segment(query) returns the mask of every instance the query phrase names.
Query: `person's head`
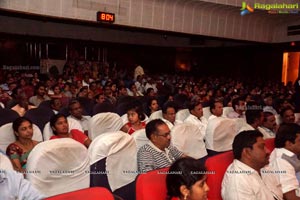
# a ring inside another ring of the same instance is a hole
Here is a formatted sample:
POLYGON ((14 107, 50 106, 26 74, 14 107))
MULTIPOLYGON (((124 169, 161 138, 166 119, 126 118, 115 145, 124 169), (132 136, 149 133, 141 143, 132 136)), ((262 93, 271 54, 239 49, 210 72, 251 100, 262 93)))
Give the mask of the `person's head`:
POLYGON ((244 99, 243 99, 240 97, 233 99, 232 102, 232 106, 234 110, 238 113, 241 113, 245 111, 246 109, 245 103, 244 99))
POLYGON ((159 110, 158 100, 154 97, 150 98, 149 98, 147 102, 148 109, 150 110, 150 113, 154 112, 158 110, 159 110))
POLYGON ((282 122, 285 123, 293 123, 295 122, 295 118, 294 111, 291 107, 286 107, 288 108, 284 108, 280 113, 281 119, 282 117, 282 122))
POLYGON ((127 90, 125 86, 119 86, 118 90, 119 94, 119 96, 128 96, 128 94, 127 90))
POLYGON ((275 116, 273 113, 269 112, 263 112, 263 115, 264 117, 262 125, 267 128, 271 130, 275 130, 276 126, 277 126, 275 116))
POLYGON ((50 126, 52 130, 55 135, 59 135, 61 134, 63 135, 68 134, 69 130, 69 127, 67 119, 63 114, 55 114, 57 115, 53 115, 50 120, 50 126))
POLYGON ((127 112, 128 121, 132 124, 138 123, 144 120, 145 118, 144 112, 142 106, 137 102, 132 102, 134 103, 130 104, 128 109, 127 112))
POLYGON ((88 87, 86 86, 82 86, 84 87, 81 87, 77 95, 79 97, 86 97, 87 99, 88 95, 88 87))
POLYGON ((222 116, 223 112, 223 103, 220 101, 215 100, 211 102, 210 105, 210 112, 214 115, 218 117, 222 116))
POLYGON ((275 139, 275 147, 278 148, 285 148, 299 156, 300 154, 300 126, 294 123, 287 123, 281 125, 278 130, 275 139))
POLYGON ((188 104, 188 108, 191 114, 195 116, 200 119, 203 115, 203 110, 202 103, 200 101, 194 100, 196 101, 192 101, 188 104))
POLYGON ((61 92, 60 86, 57 84, 53 86, 52 89, 55 95, 56 94, 60 94, 61 92))
POLYGON ((12 127, 14 131, 14 133, 18 140, 21 139, 32 139, 33 133, 33 125, 31 120, 25 117, 20 117, 16 119, 15 119, 12 125, 12 127))
POLYGON ((257 127, 262 125, 264 116, 263 115, 263 110, 258 108, 256 109, 247 109, 245 113, 246 117, 246 122, 252 126, 252 127, 257 128, 257 127))
POLYGON ((272 106, 273 104, 273 99, 271 94, 270 94, 266 95, 266 97, 264 98, 264 102, 266 106, 272 106))
POLYGON ((51 99, 50 104, 51 109, 56 110, 54 111, 59 111, 61 109, 62 105, 62 103, 60 99, 58 98, 53 98, 55 99, 51 99))
POLYGON ((248 131, 243 131, 238 134, 234 139, 232 147, 233 147, 233 150, 234 158, 246 164, 257 171, 269 163, 269 151, 265 146, 265 142, 263 139, 263 134, 256 130, 250 130, 248 131))
POLYGON ((162 110, 163 118, 171 122, 172 123, 174 123, 176 118, 177 106, 175 102, 167 102, 163 105, 162 110))
POLYGON ((83 114, 83 109, 79 101, 74 99, 75 100, 71 100, 68 106, 69 111, 71 115, 78 119, 81 119, 83 114))
POLYGON ((105 102, 106 99, 103 93, 98 93, 100 94, 95 95, 95 101, 100 104, 104 102, 105 102))
POLYGON ((146 91, 146 95, 149 96, 153 97, 154 95, 155 97, 155 93, 153 88, 148 88, 146 91))
POLYGON ((181 199, 198 200, 207 200, 207 192, 209 191, 209 187, 206 183, 205 167, 197 160, 193 158, 181 158, 176 161, 172 164, 166 177, 167 193, 169 197, 177 197, 181 199))
POLYGON ((43 97, 46 93, 46 90, 44 85, 40 84, 36 86, 36 95, 39 96, 43 97))
POLYGON ((163 150, 168 147, 169 147, 171 139, 170 130, 166 123, 164 122, 160 119, 156 119, 152 120, 148 123, 147 124, 145 129, 147 138, 157 147, 162 150, 163 150))

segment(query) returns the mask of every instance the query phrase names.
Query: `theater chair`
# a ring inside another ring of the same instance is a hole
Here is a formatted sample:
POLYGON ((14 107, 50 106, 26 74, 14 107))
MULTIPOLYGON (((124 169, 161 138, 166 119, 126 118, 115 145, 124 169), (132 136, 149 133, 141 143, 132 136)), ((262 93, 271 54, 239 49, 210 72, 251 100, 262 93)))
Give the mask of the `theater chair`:
POLYGON ((232 151, 230 151, 208 158, 206 161, 205 165, 207 169, 208 172, 207 177, 207 183, 210 189, 208 193, 208 199, 211 200, 222 200, 221 193, 221 186, 224 174, 225 174, 227 168, 233 161, 233 155, 232 151))
POLYGON ((114 200, 114 198, 110 191, 108 189, 100 187, 91 187, 93 188, 89 188, 75 191, 62 194, 46 198, 45 200, 114 200))
POLYGON ((89 121, 89 129, 88 134, 90 139, 93 140, 98 136, 104 133, 117 131, 121 129, 123 125, 123 123, 121 118, 118 114, 109 112, 105 112, 107 113, 100 113, 93 116, 89 121))
POLYGON ((275 147, 275 143, 273 142, 275 142, 275 138, 270 138, 265 140, 265 145, 267 149, 268 147, 268 149, 271 153, 273 151, 275 147))
POLYGON ((41 191, 47 197, 87 188, 90 186, 89 171, 89 160, 86 147, 80 143, 70 138, 62 138, 60 139, 50 140, 37 144, 31 152, 27 161, 27 172, 26 177, 37 190, 41 191))
POLYGON ((156 119, 162 119, 163 117, 162 110, 160 110, 153 112, 149 117, 148 121, 149 120, 150 121, 156 119))
POLYGON ((135 131, 131 136, 133 137, 135 141, 137 146, 137 150, 140 150, 138 149, 149 142, 149 140, 146 135, 145 130, 146 129, 142 129, 135 131))
POLYGON ((171 141, 174 146, 180 151, 184 153, 186 155, 193 158, 198 159, 205 157, 207 154, 204 141, 204 136, 198 126, 197 126, 193 124, 186 123, 182 123, 182 124, 175 125, 172 129, 171 134, 171 141))
POLYGON ((176 114, 176 120, 183 122, 190 114, 190 113, 188 109, 183 109, 179 110, 176 114))
POLYGON ((137 149, 136 144, 133 138, 128 134, 121 131, 117 131, 115 132, 103 133, 95 138, 90 145, 88 150, 88 154, 90 159, 90 186, 92 187, 97 186, 101 187, 105 187, 111 191, 125 200, 135 200, 135 179, 138 173, 137 170, 137 149))
POLYGON ((141 174, 137 177, 136 182, 136 200, 165 200, 167 196, 166 179, 166 172, 170 169, 168 168, 169 167, 150 171, 144 174, 141 174))

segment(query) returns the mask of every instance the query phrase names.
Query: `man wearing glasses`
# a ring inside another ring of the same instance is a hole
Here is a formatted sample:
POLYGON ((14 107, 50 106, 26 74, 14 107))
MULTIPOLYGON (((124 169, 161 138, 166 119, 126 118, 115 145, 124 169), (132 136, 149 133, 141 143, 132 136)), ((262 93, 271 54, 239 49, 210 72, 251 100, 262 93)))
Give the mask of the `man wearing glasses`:
POLYGON ((160 119, 156 119, 149 122, 146 126, 146 137, 150 140, 148 144, 146 144, 139 149, 137 157, 138 161, 138 170, 141 172, 146 172, 148 171, 166 167, 169 167, 173 162, 182 157, 186 156, 175 147, 170 144, 171 139, 170 130, 166 123, 160 119))

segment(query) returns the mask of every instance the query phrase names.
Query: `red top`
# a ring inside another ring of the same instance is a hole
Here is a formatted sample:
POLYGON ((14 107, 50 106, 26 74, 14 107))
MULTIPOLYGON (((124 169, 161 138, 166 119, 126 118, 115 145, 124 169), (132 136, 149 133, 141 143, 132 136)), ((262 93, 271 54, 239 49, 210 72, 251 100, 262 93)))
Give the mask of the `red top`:
MULTIPOLYGON (((128 134, 130 135, 136 131, 132 126, 132 125, 129 121, 127 124, 129 127, 128 134)), ((143 122, 141 123, 143 128, 147 127, 146 126, 146 122, 143 122)))
MULTIPOLYGON (((73 139, 83 144, 84 144, 84 142, 89 138, 81 131, 76 129, 72 129, 70 132, 72 139, 73 139)), ((64 137, 56 136, 58 135, 54 135, 49 139, 55 139, 62 138, 64 137)))

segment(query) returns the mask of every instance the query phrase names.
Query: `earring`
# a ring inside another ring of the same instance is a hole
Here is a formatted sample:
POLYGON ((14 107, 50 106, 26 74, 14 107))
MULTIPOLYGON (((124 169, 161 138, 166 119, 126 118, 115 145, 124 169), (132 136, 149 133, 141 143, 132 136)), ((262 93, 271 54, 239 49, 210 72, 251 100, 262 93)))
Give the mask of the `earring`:
POLYGON ((184 200, 187 200, 187 196, 189 195, 185 194, 184 196, 184 200))

